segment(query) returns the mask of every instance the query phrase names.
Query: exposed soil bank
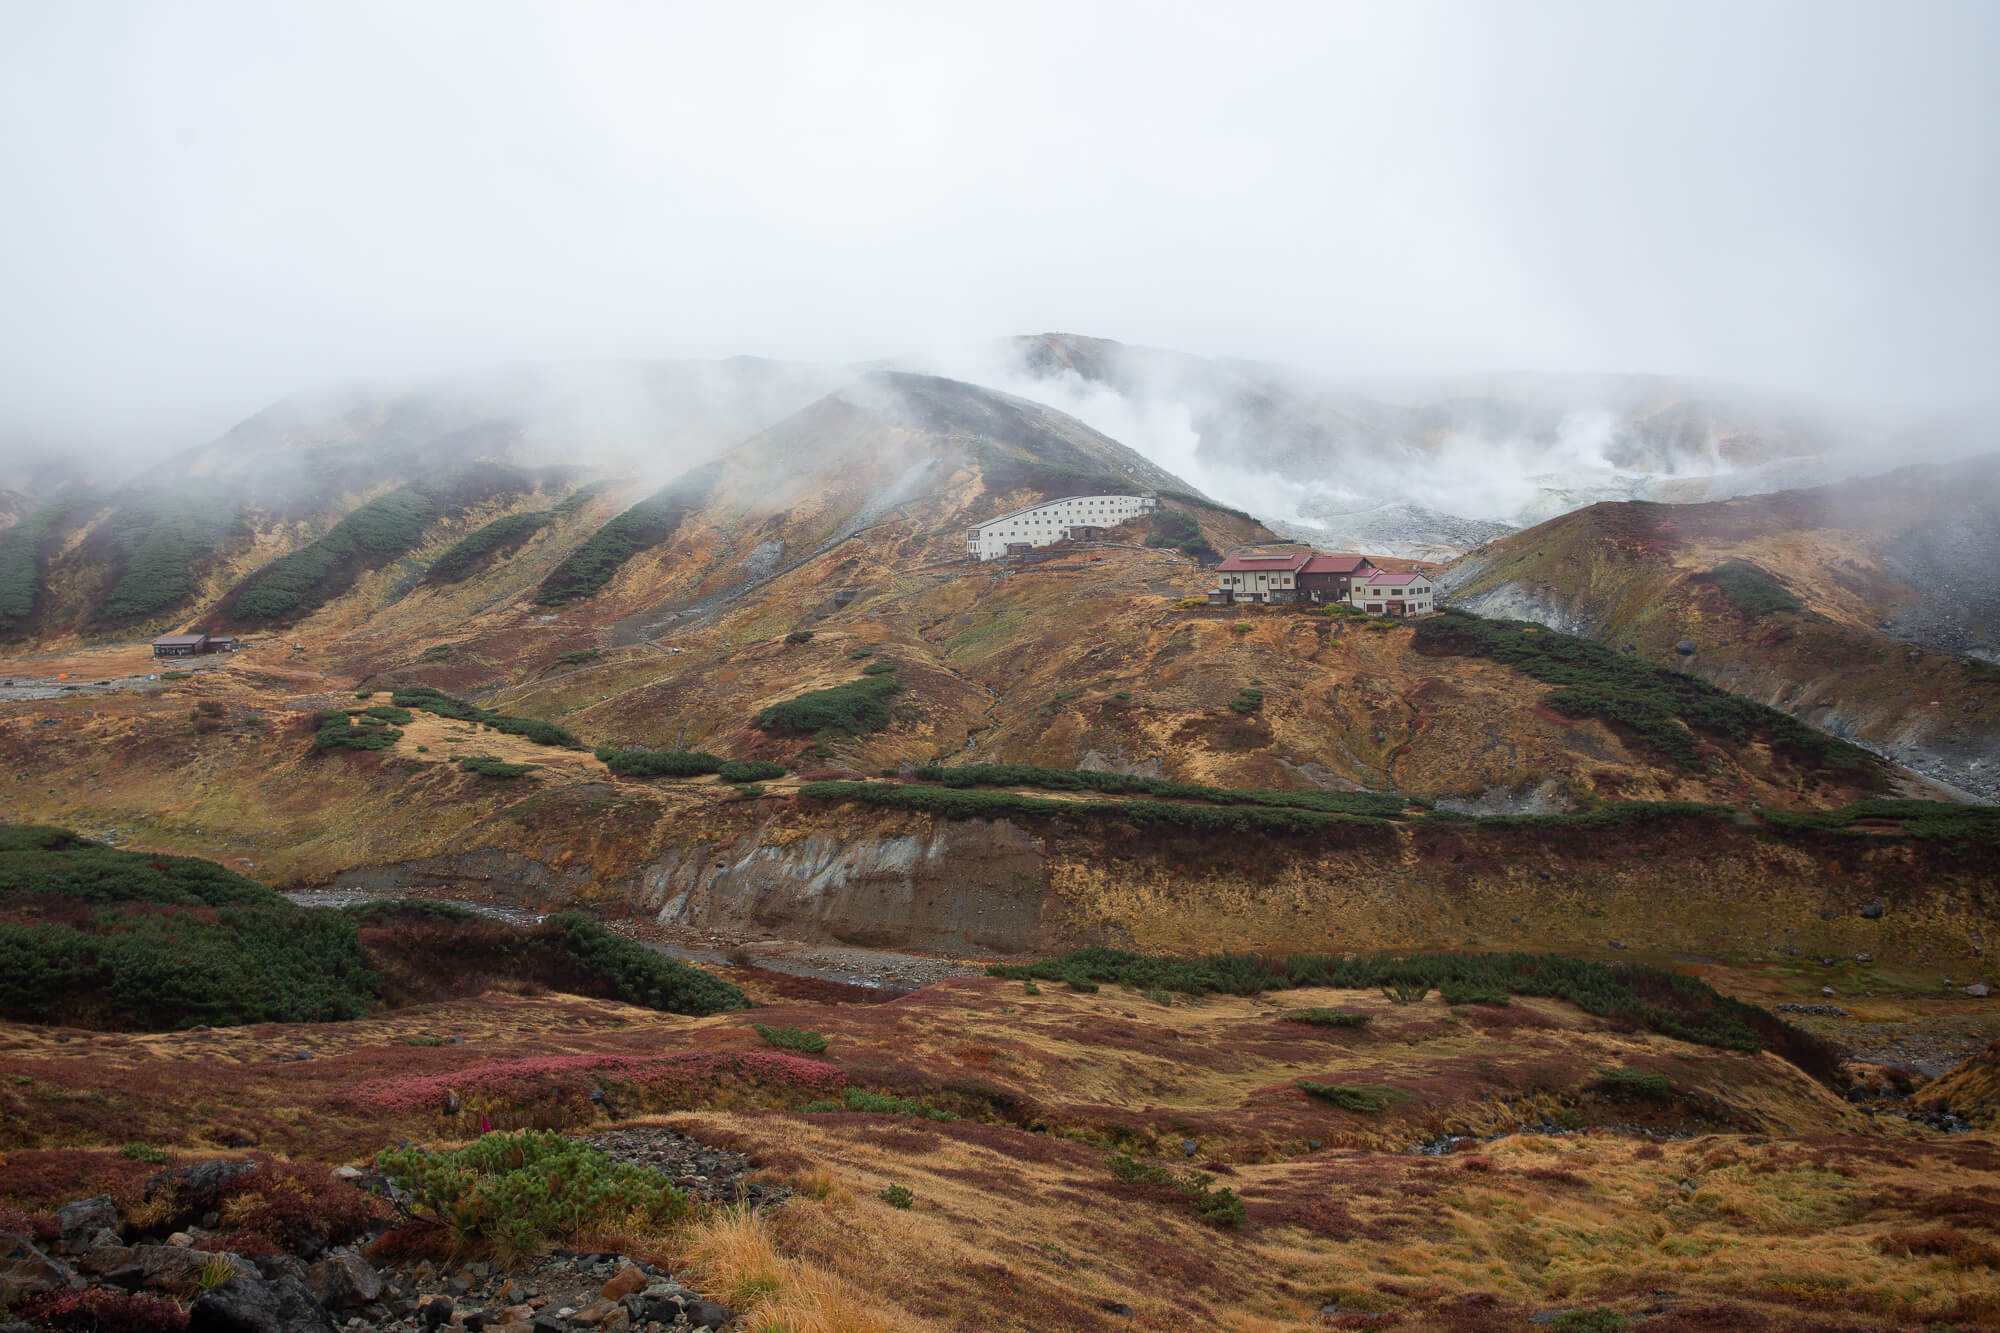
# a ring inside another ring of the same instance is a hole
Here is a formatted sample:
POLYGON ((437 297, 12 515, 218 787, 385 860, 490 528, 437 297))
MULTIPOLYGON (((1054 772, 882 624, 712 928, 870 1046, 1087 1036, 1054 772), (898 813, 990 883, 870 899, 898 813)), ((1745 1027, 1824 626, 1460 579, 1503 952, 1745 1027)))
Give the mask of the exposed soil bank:
POLYGON ((949 821, 923 815, 784 800, 713 809, 706 820, 573 821, 551 800, 531 824, 513 819, 473 829, 461 851, 338 872, 323 887, 372 895, 463 895, 540 912, 574 902, 728 940, 780 939, 851 947, 987 957, 1110 942, 1164 950, 1255 949, 1281 951, 1472 946, 1706 956, 1738 962, 1792 959, 1940 967, 1979 980, 2000 929, 2000 874, 1989 857, 1910 838, 1820 835, 1780 839, 1722 817, 1664 819, 1619 829, 1358 826, 1335 834, 1288 837, 1158 832, 1114 824, 1082 829, 1054 821, 949 821))

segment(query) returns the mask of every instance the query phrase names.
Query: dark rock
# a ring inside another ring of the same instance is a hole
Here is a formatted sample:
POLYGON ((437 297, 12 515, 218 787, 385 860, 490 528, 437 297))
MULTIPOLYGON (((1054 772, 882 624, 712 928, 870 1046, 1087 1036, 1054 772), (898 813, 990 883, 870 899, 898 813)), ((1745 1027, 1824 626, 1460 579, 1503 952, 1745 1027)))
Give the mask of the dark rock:
POLYGON ((1883 906, 1880 902, 1875 902, 1864 905, 1860 908, 1860 914, 1864 919, 1873 920, 1881 919, 1884 911, 1883 906))
POLYGON ((1685 656, 1694 655, 1698 650, 1695 641, 1684 639, 1675 643, 1674 648, 1676 653, 1685 656))
POLYGON ((433 1330, 450 1323, 454 1310, 454 1303, 448 1296, 438 1295, 427 1300, 419 1307, 418 1316, 426 1329, 433 1330))
POLYGON ((1854 961, 1858 964, 1866 964, 1872 962, 1872 954, 1865 951, 1854 954, 1854 961))
POLYGON ((1111 1314, 1130 1317, 1134 1312, 1132 1307, 1128 1304, 1108 1299, 1098 1301, 1099 1308, 1111 1314))
POLYGON ((148 1200, 164 1189, 173 1188, 184 1213, 213 1209, 219 1200, 222 1188, 232 1180, 255 1169, 257 1164, 252 1161, 211 1160, 191 1164, 158 1173, 148 1179, 145 1189, 148 1200))
POLYGON ((307 1264, 292 1254, 255 1255, 253 1262, 260 1275, 267 1280, 285 1276, 290 1276, 302 1282, 306 1282, 307 1264))
POLYGON ((561 1319, 548 1315, 535 1317, 529 1324, 534 1333, 565 1333, 565 1325, 561 1319))
POLYGON ((61 1251, 68 1254, 80 1254, 90 1248, 99 1231, 108 1229, 115 1230, 118 1224, 117 1210, 110 1195, 106 1194, 67 1203, 57 1210, 61 1251))
POLYGON ((703 1299, 697 1299, 685 1305, 685 1316, 690 1326, 695 1328, 722 1329, 734 1316, 730 1310, 714 1302, 703 1299))
POLYGON ((188 1333, 332 1333, 335 1327, 331 1318, 301 1282, 288 1276, 274 1280, 250 1279, 238 1277, 204 1292, 189 1311, 188 1333))
POLYGON ((346 1310, 378 1300, 384 1288, 381 1278, 374 1268, 351 1250, 335 1250, 306 1270, 305 1284, 319 1302, 331 1310, 346 1310))
POLYGON ((1193 1139, 1185 1139, 1181 1142, 1180 1149, 1185 1157, 1193 1157, 1198 1154, 1199 1147, 1198 1142, 1193 1139))
POLYGON ((119 1245, 95 1247, 82 1255, 76 1265, 78 1271, 101 1282, 135 1290, 143 1279, 144 1269, 134 1248, 119 1245))
POLYGON ((684 1308, 682 1301, 670 1295, 641 1294, 634 1301, 638 1308, 632 1311, 635 1323, 646 1322, 656 1322, 670 1326, 680 1319, 684 1308))
POLYGON ((29 1297, 67 1288, 73 1278, 69 1268, 42 1251, 26 1238, 9 1234, 0 1236, 0 1252, 9 1256, 0 1260, 0 1305, 11 1308, 29 1297))
POLYGON ((1611 948, 1621 950, 1627 949, 1627 945, 1621 941, 1616 939, 1612 939, 1608 941, 1611 948))
POLYGON ((220 1259, 228 1261, 239 1278, 263 1281, 253 1264, 239 1256, 161 1245, 136 1246, 133 1253, 142 1269, 142 1285, 150 1289, 185 1297, 194 1295, 199 1285, 199 1278, 206 1266, 220 1259))

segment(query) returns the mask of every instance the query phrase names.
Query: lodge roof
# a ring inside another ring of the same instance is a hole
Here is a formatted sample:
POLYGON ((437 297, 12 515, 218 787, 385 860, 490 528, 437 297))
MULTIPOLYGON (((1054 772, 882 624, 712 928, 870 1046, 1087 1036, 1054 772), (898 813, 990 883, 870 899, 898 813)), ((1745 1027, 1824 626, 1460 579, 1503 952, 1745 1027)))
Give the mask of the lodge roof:
POLYGON ((207 634, 195 634, 193 635, 171 635, 161 636, 152 641, 154 647, 196 647, 210 640, 207 634))
POLYGON ((1231 551, 1217 568, 1221 571, 1242 572, 1279 572, 1299 569, 1313 557, 1311 551, 1287 552, 1231 551))
POLYGON ((1322 573, 1339 574, 1354 573, 1373 566, 1365 555, 1342 554, 1315 554, 1299 572, 1304 573, 1322 573))
POLYGON ((1417 571, 1391 571, 1377 569, 1358 577, 1356 581, 1369 584, 1428 582, 1426 576, 1417 571))

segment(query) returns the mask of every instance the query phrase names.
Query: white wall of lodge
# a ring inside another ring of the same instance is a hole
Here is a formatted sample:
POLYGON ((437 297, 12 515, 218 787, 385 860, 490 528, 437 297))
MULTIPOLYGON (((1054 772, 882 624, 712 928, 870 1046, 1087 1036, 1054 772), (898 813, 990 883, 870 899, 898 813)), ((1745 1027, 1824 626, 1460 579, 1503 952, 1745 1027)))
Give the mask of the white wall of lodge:
POLYGON ((1071 526, 1085 525, 1109 527, 1154 510, 1158 503, 1156 498, 1126 495, 1069 496, 992 519, 966 530, 967 554, 974 559, 987 560, 1003 557, 1010 544, 1046 545, 1064 538, 1071 526))

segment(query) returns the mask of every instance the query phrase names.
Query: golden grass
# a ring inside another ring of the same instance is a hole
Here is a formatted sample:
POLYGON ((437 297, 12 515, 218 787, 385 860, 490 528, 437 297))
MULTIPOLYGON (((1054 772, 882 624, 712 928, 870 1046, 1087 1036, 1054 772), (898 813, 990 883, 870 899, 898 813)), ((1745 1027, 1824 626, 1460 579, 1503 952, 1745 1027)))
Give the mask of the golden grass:
MULTIPOLYGON (((885 1307, 843 1276, 781 1251, 773 1218, 746 1208, 725 1209, 704 1220, 687 1243, 685 1257, 706 1293, 728 1305, 751 1333, 918 1333, 936 1326, 885 1307)), ((789 1206, 783 1220, 796 1226, 801 1212, 845 1211, 853 1205, 800 1199, 789 1206)))

